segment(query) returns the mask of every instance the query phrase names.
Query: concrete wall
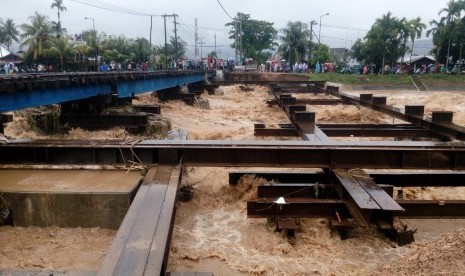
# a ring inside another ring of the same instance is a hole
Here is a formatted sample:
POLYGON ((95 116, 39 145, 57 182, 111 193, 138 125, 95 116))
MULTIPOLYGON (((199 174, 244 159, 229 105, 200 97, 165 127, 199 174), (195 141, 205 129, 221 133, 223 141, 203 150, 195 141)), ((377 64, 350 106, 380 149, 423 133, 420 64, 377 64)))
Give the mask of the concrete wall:
POLYGON ((45 227, 49 226, 68 227, 81 227, 85 228, 98 227, 106 229, 118 229, 134 197, 138 187, 127 193, 40 193, 18 192, 3 192, 2 195, 5 200, 8 207, 12 212, 15 225, 25 227, 32 226, 45 227))

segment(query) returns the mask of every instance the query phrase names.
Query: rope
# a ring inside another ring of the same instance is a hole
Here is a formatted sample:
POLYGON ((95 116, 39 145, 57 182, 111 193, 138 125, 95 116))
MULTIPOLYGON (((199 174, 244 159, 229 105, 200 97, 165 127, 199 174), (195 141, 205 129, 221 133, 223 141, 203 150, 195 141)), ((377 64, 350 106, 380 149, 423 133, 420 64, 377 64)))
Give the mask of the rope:
POLYGON ((355 171, 361 171, 366 174, 366 173, 363 169, 357 168, 353 169, 352 169, 347 172, 349 175, 355 178, 367 179, 368 180, 373 180, 373 178, 367 175, 361 175, 353 173, 355 171))

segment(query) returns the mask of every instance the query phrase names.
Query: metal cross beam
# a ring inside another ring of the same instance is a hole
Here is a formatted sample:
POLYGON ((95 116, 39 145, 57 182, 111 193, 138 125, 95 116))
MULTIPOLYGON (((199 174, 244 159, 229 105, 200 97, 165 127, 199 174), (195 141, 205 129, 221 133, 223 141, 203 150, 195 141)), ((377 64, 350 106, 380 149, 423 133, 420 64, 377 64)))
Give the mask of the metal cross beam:
POLYGON ((465 144, 461 143, 398 142, 339 142, 331 141, 327 142, 259 141, 177 141, 146 140, 142 141, 109 141, 63 140, 58 141, 40 140, 38 141, 21 141, 13 143, 0 144, 0 164, 92 164, 96 165, 117 164, 124 165, 127 160, 137 161, 138 158, 145 164, 166 163, 178 163, 181 158, 184 165, 197 166, 260 166, 322 168, 365 168, 420 169, 461 170, 465 169, 465 144))

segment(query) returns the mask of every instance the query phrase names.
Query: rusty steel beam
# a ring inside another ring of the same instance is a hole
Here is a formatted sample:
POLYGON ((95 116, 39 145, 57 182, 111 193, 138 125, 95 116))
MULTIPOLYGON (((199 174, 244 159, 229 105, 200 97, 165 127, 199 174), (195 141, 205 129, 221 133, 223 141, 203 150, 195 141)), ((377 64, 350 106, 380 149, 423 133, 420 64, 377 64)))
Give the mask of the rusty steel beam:
POLYGON ((250 218, 337 218, 336 212, 342 217, 346 217, 350 216, 344 204, 341 200, 328 200, 308 199, 306 200, 302 200, 298 203, 290 203, 281 205, 271 202, 259 202, 251 201, 247 202, 247 217, 250 218))
POLYGON ((297 131, 293 126, 291 127, 285 126, 287 127, 272 128, 268 128, 263 124, 254 124, 254 136, 299 136, 298 132, 297 131))
POLYGON ((322 126, 318 124, 318 125, 323 132, 330 137, 393 137, 412 138, 410 137, 419 138, 435 138, 439 139, 443 141, 448 141, 451 139, 446 136, 438 134, 430 130, 423 128, 414 126, 406 127, 400 127, 384 125, 377 126, 375 125, 368 125, 366 126, 362 124, 357 126, 346 126, 343 124, 339 124, 329 127, 328 125, 322 126))
POLYGON ((291 198, 297 198, 330 199, 338 199, 337 195, 334 189, 334 185, 326 184, 294 184, 296 183, 290 184, 291 183, 283 184, 265 184, 257 186, 257 198, 259 202, 261 198, 272 198, 276 199, 282 197, 286 199, 291 198))
POLYGON ((394 215, 398 217, 405 218, 417 218, 430 219, 439 218, 443 219, 446 218, 450 219, 455 218, 465 218, 465 200, 400 200, 396 201, 405 209, 405 212, 395 212, 394 215))
MULTIPOLYGON (((288 204, 281 205, 271 202, 248 201, 247 205, 247 217, 252 218, 336 218, 336 211, 342 219, 350 218, 351 216, 342 200, 323 200, 309 199, 307 200, 301 200, 297 203, 294 203, 290 200, 288 204)), ((436 201, 430 200, 398 200, 399 205, 406 210, 402 212, 394 212, 394 216, 402 218, 419 218, 426 219, 449 218, 465 218, 465 201, 461 200, 436 201)), ((377 219, 379 214, 374 212, 371 218, 371 223, 377 219)))
POLYGON ((360 226, 368 226, 375 217, 380 217, 387 218, 392 217, 392 211, 403 211, 402 207, 392 199, 392 192, 387 193, 383 188, 379 186, 366 174, 364 170, 345 170, 337 169, 332 171, 331 177, 336 186, 335 190, 337 191, 341 199, 345 199, 344 203, 350 213, 360 226))
POLYGON ((388 115, 393 117, 413 124, 417 126, 423 127, 430 130, 453 139, 465 140, 465 127, 464 127, 449 123, 443 123, 435 122, 431 120, 422 118, 424 117, 422 116, 405 114, 398 108, 393 107, 382 104, 374 104, 371 97, 362 97, 358 98, 348 94, 332 91, 327 91, 332 95, 340 98, 349 103, 363 106, 388 115))
MULTIPOLYGON (((296 104, 299 105, 330 105, 347 104, 347 103, 340 99, 296 99, 296 104)), ((277 99, 270 99, 266 101, 268 105, 277 105, 279 104, 277 99)))
POLYGON ((97 275, 164 275, 166 271, 172 232, 174 223, 176 196, 180 184, 181 172, 181 167, 160 166, 162 167, 151 168, 147 173, 108 251, 97 275))
MULTIPOLYGON (((306 183, 305 184, 287 183, 270 183, 264 184, 258 186, 257 194, 257 198, 270 198, 275 199, 281 197, 287 198, 288 197, 292 198, 296 197, 301 198, 308 197, 308 198, 331 199, 340 199, 333 184, 328 184, 314 183, 310 184, 306 183)), ((383 189, 386 193, 392 197, 393 191, 394 186, 390 185, 380 184, 379 187, 383 189)))
POLYGON ((36 141, 22 141, 0 144, 0 164, 124 164, 129 160, 135 161, 139 160, 145 164, 153 164, 158 163, 171 164, 178 163, 182 159, 183 164, 194 166, 266 166, 320 168, 358 168, 363 167, 367 169, 385 168, 402 169, 416 169, 461 170, 465 169, 465 144, 459 143, 401 142, 315 142, 311 144, 307 142, 287 141, 167 141, 154 140, 134 141, 97 141, 75 140, 40 140, 36 141))
POLYGON ((460 187, 465 186, 465 172, 432 172, 429 171, 425 172, 378 172, 369 174, 373 179, 376 183, 381 183, 393 185, 396 187, 460 187))
POLYGON ((325 174, 322 172, 310 172, 306 173, 286 172, 285 171, 279 172, 253 171, 237 171, 233 172, 229 172, 229 185, 237 185, 239 179, 245 175, 253 175, 257 178, 261 178, 278 183, 317 183, 315 182, 323 183, 327 182, 325 174))
POLYGON ((87 129, 106 128, 110 128, 116 126, 120 126, 124 127, 137 129, 141 128, 145 129, 147 125, 148 119, 148 114, 144 112, 135 112, 131 113, 127 112, 128 113, 120 113, 98 114, 61 114, 60 119, 63 123, 70 127, 81 127, 87 129))
POLYGON ((278 85, 284 87, 291 87, 299 84, 308 85, 306 84, 313 85, 323 85, 327 82, 325 81, 312 81, 304 80, 306 81, 284 80, 275 81, 265 80, 261 80, 252 76, 247 76, 243 77, 236 75, 235 78, 230 78, 226 77, 225 80, 221 81, 217 81, 213 80, 213 84, 224 85, 241 84, 245 84, 268 85, 274 85, 272 84, 278 85))
MULTIPOLYGON (((391 185, 397 187, 460 187, 465 186, 465 172, 447 171, 427 171, 423 172, 369 172, 369 176, 381 187, 384 187, 384 184, 391 185)), ((253 175, 258 178, 263 178, 269 181, 282 184, 303 183, 329 183, 329 180, 323 172, 296 172, 280 171, 276 172, 254 171, 237 171, 229 173, 229 185, 236 185, 240 178, 245 175, 253 175)))

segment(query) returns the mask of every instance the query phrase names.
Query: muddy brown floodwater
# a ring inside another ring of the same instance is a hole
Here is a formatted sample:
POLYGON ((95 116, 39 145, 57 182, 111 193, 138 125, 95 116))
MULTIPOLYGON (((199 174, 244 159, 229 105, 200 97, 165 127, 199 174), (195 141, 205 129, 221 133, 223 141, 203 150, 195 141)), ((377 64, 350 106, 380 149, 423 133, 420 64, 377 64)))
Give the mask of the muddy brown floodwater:
MULTIPOLYGON (((265 180, 246 176, 236 188, 228 185, 228 172, 235 170, 276 170, 272 168, 229 168, 187 167, 185 172, 188 184, 194 187, 194 198, 189 202, 178 202, 168 267, 168 271, 208 271, 218 275, 412 275, 462 275, 464 267, 465 220, 406 220, 411 229, 418 229, 415 243, 400 248, 373 229, 357 229, 353 238, 341 241, 337 234, 331 232, 326 219, 301 219, 297 221, 299 228, 295 238, 290 240, 277 231, 264 219, 247 219, 246 214, 246 201, 253 198, 257 186, 265 180)), ((256 86, 253 92, 243 92, 236 86, 222 87, 220 95, 201 95, 209 101, 210 109, 201 109, 198 105, 187 106, 181 101, 162 103, 162 114, 170 119, 174 128, 181 128, 189 131, 189 139, 264 140, 272 138, 254 138, 253 133, 253 123, 263 123, 270 127, 289 122, 280 108, 266 106, 267 88, 256 86)), ((0 250, 0 268, 45 268, 79 270, 87 269, 97 270, 115 232, 101 229, 17 228, 0 228, 0 238, 6 236, 15 240, 15 245, 6 252, 0 250), (84 236, 89 245, 75 250, 66 247, 84 236), (43 240, 47 246, 40 247, 40 252, 33 252, 36 245, 28 241, 43 240), (65 250, 71 250, 73 257, 66 258, 65 250), (26 255, 21 252, 31 251, 36 254, 26 255), (77 261, 70 265, 70 258, 77 261)), ((388 104, 401 108, 407 104, 424 104, 427 115, 433 110, 443 110, 454 111, 454 123, 465 126, 465 94, 454 92, 368 91, 373 94, 387 96, 388 104)), ((317 112, 317 122, 374 123, 400 123, 390 117, 361 107, 360 106, 308 106, 309 110, 317 112)), ((412 189, 404 192, 407 198, 465 199, 465 192, 461 189, 412 189)), ((90 132, 78 128, 67 134, 65 138, 132 138, 123 130, 116 128, 108 131, 90 132)), ((6 127, 6 135, 24 138, 37 138, 20 117, 6 127)), ((149 93, 138 97, 137 101, 145 103, 158 102, 149 93)), ((367 91, 344 91, 356 95, 367 91)), ((322 97, 311 94, 298 97, 322 97)), ((285 140, 299 138, 279 138, 285 140)), ((8 242, 7 238, 1 242, 8 242)))

